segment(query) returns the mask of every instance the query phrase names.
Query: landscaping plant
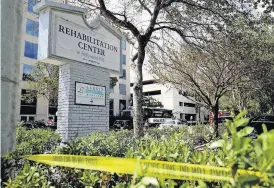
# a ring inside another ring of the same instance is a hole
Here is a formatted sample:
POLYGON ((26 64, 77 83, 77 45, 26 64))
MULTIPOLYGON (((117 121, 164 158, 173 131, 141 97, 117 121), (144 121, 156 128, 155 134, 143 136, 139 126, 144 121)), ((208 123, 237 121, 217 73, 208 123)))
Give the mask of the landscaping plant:
MULTIPOLYGON (((253 140, 249 135, 253 132, 253 127, 246 127, 237 132, 237 127, 246 126, 249 121, 243 117, 245 113, 243 112, 232 121, 226 121, 226 129, 222 128, 222 137, 206 145, 201 152, 194 148, 194 139, 197 135, 209 139, 211 131, 210 125, 198 126, 192 126, 182 129, 150 130, 141 138, 136 138, 131 131, 124 131, 104 133, 93 133, 85 137, 75 139, 61 147, 57 148, 58 142, 54 142, 55 146, 51 153, 94 156, 108 156, 128 158, 133 158, 157 160, 214 166, 227 167, 232 169, 233 182, 210 182, 202 181, 174 180, 161 178, 147 177, 140 177, 136 175, 120 174, 98 171, 77 169, 61 167, 49 167, 51 166, 30 162, 25 164, 14 179, 7 180, 5 184, 8 187, 66 187, 112 187, 123 188, 130 187, 134 188, 149 187, 221 187, 274 187, 274 154, 273 150, 274 146, 274 131, 267 131, 264 127, 264 132, 253 140), (236 175, 239 169, 259 171, 262 175, 260 177, 249 175, 236 175)), ((30 145, 34 144, 35 148, 40 148, 34 143, 29 143, 30 145)), ((60 137, 54 134, 55 140, 60 137)), ((39 153, 44 153, 42 147, 39 153)), ((24 144, 20 146, 25 148, 24 144)), ((22 140, 25 140, 18 135, 22 140)))

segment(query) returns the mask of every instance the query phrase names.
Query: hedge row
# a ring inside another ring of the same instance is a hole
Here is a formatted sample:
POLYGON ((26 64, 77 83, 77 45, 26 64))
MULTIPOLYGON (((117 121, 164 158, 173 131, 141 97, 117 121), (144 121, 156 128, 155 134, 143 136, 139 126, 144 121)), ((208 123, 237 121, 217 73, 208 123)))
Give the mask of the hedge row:
POLYGON ((15 151, 10 154, 10 158, 18 162, 18 156, 25 154, 38 153, 43 153, 48 149, 52 153, 82 155, 97 156, 110 156, 130 158, 137 158, 198 164, 233 168, 234 170, 241 169, 247 169, 260 171, 264 176, 260 178, 252 176, 245 176, 235 177, 234 182, 218 182, 184 181, 159 179, 148 177, 135 177, 125 174, 119 174, 89 170, 73 169, 58 167, 52 167, 45 165, 29 162, 21 161, 21 165, 15 164, 16 177, 5 181, 6 187, 48 187, 52 186, 57 187, 274 187, 274 181, 273 175, 274 171, 274 131, 266 131, 253 141, 248 135, 253 130, 249 126, 239 132, 235 131, 237 127, 247 124, 248 120, 240 117, 242 114, 232 121, 226 124, 227 129, 223 129, 222 137, 210 144, 205 150, 201 151, 196 150, 194 146, 196 136, 203 136, 206 140, 212 134, 212 130, 209 125, 199 126, 191 126, 183 129, 161 130, 149 130, 143 138, 139 139, 135 137, 131 131, 111 132, 107 134, 99 133, 93 133, 88 136, 76 139, 59 148, 60 139, 59 135, 51 131, 39 130, 32 130, 28 131, 18 128, 17 139, 17 147, 15 151))

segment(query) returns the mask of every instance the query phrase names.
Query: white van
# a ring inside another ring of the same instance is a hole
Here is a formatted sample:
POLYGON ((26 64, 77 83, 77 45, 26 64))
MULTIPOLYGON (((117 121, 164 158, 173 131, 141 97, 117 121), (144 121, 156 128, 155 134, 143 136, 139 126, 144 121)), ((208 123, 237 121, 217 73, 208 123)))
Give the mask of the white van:
POLYGON ((182 120, 174 119, 176 120, 171 119, 167 119, 165 123, 159 125, 159 129, 172 128, 179 128, 186 127, 187 125, 187 123, 185 122, 180 121, 182 120))

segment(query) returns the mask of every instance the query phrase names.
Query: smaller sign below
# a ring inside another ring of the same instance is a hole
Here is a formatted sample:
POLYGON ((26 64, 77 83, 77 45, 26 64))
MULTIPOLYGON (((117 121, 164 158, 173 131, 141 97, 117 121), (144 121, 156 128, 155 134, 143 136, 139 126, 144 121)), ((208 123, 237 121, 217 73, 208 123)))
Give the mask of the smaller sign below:
POLYGON ((102 106, 106 106, 106 87, 104 86, 100 86, 92 84, 83 83, 77 82, 75 82, 75 104, 80 105, 102 106))

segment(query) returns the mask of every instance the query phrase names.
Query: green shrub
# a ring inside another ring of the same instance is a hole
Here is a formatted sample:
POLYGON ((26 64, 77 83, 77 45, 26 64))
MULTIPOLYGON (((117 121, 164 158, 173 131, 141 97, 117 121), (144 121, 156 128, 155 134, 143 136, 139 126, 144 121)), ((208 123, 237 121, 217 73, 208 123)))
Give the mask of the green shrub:
POLYGON ((133 132, 129 131, 122 131, 116 132, 112 131, 107 134, 103 133, 93 133, 88 136, 74 139, 73 141, 65 143, 65 146, 59 149, 57 152, 62 154, 85 155, 110 156, 121 157, 124 157, 125 152, 127 151, 127 147, 133 144, 136 140, 134 137, 133 132))
POLYGON ((150 130, 141 138, 136 138, 131 131, 127 131, 111 132, 107 134, 101 133, 93 133, 85 137, 75 139, 71 142, 67 143, 62 147, 54 150, 54 152, 64 154, 99 156, 108 156, 132 158, 137 158, 198 164, 214 166, 231 167, 234 173, 239 169, 257 170, 263 174, 261 178, 250 176, 235 176, 234 182, 213 182, 193 181, 171 180, 161 179, 146 177, 136 177, 131 175, 111 173, 105 172, 58 167, 51 167, 44 165, 33 163, 26 164, 34 168, 41 178, 37 180, 29 173, 23 173, 24 169, 16 176, 14 180, 9 180, 8 185, 23 185, 28 180, 32 181, 28 185, 40 184, 38 186, 73 187, 137 187, 238 187, 274 187, 274 155, 273 151, 274 145, 274 131, 266 131, 253 141, 248 135, 253 128, 247 127, 238 132, 236 130, 237 126, 247 125, 247 120, 242 117, 242 113, 232 122, 226 122, 227 129, 222 126, 222 138, 212 143, 202 151, 197 151, 193 145, 194 136, 200 136, 208 138, 212 134, 210 126, 206 125, 203 127, 200 125, 187 127, 182 129, 150 130))
POLYGON ((21 156, 25 155, 38 154, 42 154, 46 152, 47 151, 49 152, 55 149, 60 144, 61 140, 60 135, 54 131, 51 130, 37 129, 26 130, 26 129, 19 125, 18 126, 16 132, 16 149, 4 157, 1 158, 1 177, 2 181, 6 182, 10 174, 14 174, 17 175, 18 171, 19 171, 24 168, 25 160, 21 159, 21 156))
POLYGON ((233 122, 227 123, 227 126, 231 135, 227 133, 224 134, 221 139, 211 144, 211 148, 220 148, 218 153, 219 155, 215 156, 218 162, 218 166, 226 166, 230 167, 236 171, 238 169, 249 169, 256 170, 260 172, 264 175, 264 179, 260 179, 256 177, 251 176, 247 177, 238 177, 237 182, 234 182, 235 186, 242 186, 246 183, 251 186, 260 185, 260 187, 270 187, 274 186, 274 180, 273 176, 274 170, 274 129, 268 132, 264 124, 263 126, 264 134, 259 135, 257 139, 253 140, 248 135, 253 132, 254 127, 247 127, 237 132, 236 128, 242 126, 246 126, 249 120, 241 117, 246 114, 243 112, 235 118, 233 122))
POLYGON ((32 166, 27 162, 24 166, 22 170, 20 170, 16 177, 14 181, 10 178, 3 184, 8 188, 13 188, 17 187, 24 188, 35 188, 33 187, 41 188, 45 188, 49 187, 49 182, 48 184, 47 179, 45 173, 38 165, 34 165, 32 166))
POLYGON ((57 147, 60 144, 61 140, 60 135, 54 131, 53 130, 37 129, 26 130, 26 129, 20 126, 18 126, 16 133, 16 149, 10 154, 13 156, 17 157, 23 155, 36 154, 40 154, 45 152, 46 151, 50 151, 57 147))

